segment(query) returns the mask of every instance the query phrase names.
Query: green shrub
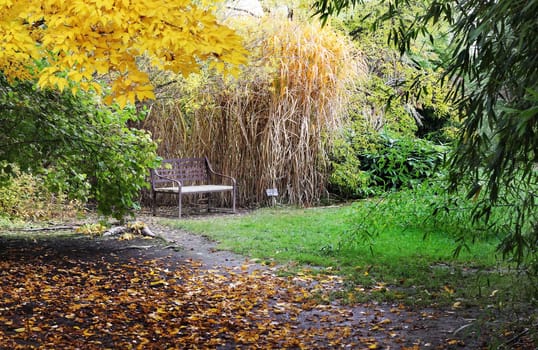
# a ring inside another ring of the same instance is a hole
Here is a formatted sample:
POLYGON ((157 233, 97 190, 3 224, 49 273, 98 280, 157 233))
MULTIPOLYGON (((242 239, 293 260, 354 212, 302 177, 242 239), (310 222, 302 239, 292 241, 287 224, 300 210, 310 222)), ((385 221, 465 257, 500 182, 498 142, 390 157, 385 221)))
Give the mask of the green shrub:
POLYGON ((444 148, 436 145, 426 140, 407 137, 394 138, 384 134, 380 134, 377 147, 374 152, 365 152, 358 155, 360 163, 360 169, 369 173, 372 181, 371 185, 384 191, 404 187, 410 187, 417 182, 435 175, 443 161, 444 157, 444 148))
POLYGON ((330 178, 331 190, 341 196, 348 198, 363 198, 367 196, 405 187, 413 187, 416 183, 439 174, 443 162, 446 149, 429 141, 406 136, 391 136, 387 134, 377 134, 373 133, 355 134, 348 133, 347 139, 340 139, 331 153, 332 171, 330 178))
POLYGON ((63 92, 36 89, 31 82, 17 82, 10 84, 0 73, 0 157, 0 181, 4 182, 11 176, 16 175, 11 164, 16 164, 23 172, 41 175, 46 186, 54 193, 65 193, 72 199, 97 201, 97 210, 102 214, 121 218, 136 208, 141 189, 148 185, 146 178, 150 167, 155 166, 157 161, 156 148, 148 133, 129 127, 129 123, 143 118, 134 107, 122 109, 102 105, 97 101, 98 97, 90 94, 63 92))

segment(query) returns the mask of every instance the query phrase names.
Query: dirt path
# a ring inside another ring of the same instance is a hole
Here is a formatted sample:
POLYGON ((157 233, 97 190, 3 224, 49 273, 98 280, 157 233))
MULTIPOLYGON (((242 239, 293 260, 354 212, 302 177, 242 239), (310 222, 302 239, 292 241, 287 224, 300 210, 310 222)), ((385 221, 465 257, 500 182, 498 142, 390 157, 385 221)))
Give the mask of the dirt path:
POLYGON ((227 251, 223 251, 216 249, 216 243, 203 236, 190 233, 186 231, 172 228, 158 224, 158 220, 150 216, 139 216, 137 219, 149 225, 150 229, 160 238, 173 245, 177 246, 180 250, 181 254, 187 258, 191 258, 201 262, 207 268, 216 268, 220 267, 229 268, 236 268, 245 264, 252 265, 252 268, 265 269, 266 267, 255 264, 246 257, 227 251))

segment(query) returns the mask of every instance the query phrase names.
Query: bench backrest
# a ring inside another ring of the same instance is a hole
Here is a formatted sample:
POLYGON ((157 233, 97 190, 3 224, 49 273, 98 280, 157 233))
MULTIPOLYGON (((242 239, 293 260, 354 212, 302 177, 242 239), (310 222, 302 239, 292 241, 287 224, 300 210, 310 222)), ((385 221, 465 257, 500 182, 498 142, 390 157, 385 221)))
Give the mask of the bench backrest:
MULTIPOLYGON (((183 158, 181 159, 166 159, 162 161, 162 167, 157 169, 156 170, 159 175, 176 180, 181 181, 183 184, 199 182, 208 184, 209 180, 209 165, 206 158, 183 158)), ((158 184, 162 184, 169 183, 169 181, 155 176, 155 170, 151 170, 151 181, 154 188, 158 184)))

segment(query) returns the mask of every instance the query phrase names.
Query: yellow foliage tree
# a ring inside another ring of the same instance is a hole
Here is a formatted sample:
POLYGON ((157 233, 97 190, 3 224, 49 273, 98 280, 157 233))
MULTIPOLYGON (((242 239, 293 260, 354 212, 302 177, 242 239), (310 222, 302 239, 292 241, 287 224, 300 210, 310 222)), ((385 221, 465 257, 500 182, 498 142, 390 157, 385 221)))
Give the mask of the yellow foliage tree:
POLYGON ((0 0, 0 70, 11 80, 37 78, 39 87, 53 87, 63 90, 69 86, 69 81, 76 82, 73 93, 77 89, 102 91, 97 79, 106 75, 111 85, 106 99, 109 103, 114 100, 121 106, 140 100, 154 97, 153 88, 146 73, 137 67, 137 57, 148 56, 153 67, 186 75, 197 71, 202 62, 208 61, 220 71, 233 73, 238 64, 246 63, 246 50, 242 47, 241 39, 233 30, 217 21, 211 6, 199 5, 200 1, 186 0, 0 0), (36 61, 46 60, 46 68, 39 70, 36 66, 36 61))

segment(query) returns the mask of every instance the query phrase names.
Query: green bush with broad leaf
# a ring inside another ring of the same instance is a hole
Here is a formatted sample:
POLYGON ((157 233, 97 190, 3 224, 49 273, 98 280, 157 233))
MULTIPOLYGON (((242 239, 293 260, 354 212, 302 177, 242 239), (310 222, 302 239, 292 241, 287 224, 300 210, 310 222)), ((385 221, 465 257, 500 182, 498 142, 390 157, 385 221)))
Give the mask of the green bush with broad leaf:
POLYGON ((360 163, 360 169, 369 173, 374 187, 382 189, 383 191, 397 189, 404 187, 411 187, 416 183, 420 181, 437 175, 444 159, 445 149, 426 140, 401 136, 392 137, 387 134, 380 134, 377 146, 374 152, 365 152, 358 155, 360 163))
POLYGON ((42 177, 47 188, 54 193, 66 194, 69 198, 96 202, 98 211, 102 214, 120 219, 136 208, 141 188, 148 186, 146 178, 149 168, 157 164, 156 146, 147 132, 131 128, 128 123, 136 121, 144 116, 133 107, 124 109, 105 106, 97 102, 97 97, 91 94, 63 92, 37 89, 31 82, 8 82, 4 76, 0 74, 0 161, 0 185, 5 187, 7 183, 15 174, 13 164, 23 172, 42 177))
POLYGON ((347 138, 341 138, 332 151, 331 156, 332 172, 329 180, 332 191, 345 198, 362 198, 392 190, 412 187, 423 180, 440 175, 446 152, 446 147, 437 145, 430 141, 402 135, 383 133, 372 133, 366 134, 354 133, 347 133, 347 138))
MULTIPOLYGON (((418 42, 405 55, 401 54, 385 40, 393 28, 388 24, 374 23, 374 17, 365 17, 349 12, 331 20, 333 26, 349 34, 364 57, 369 73, 365 80, 355 86, 344 131, 330 153, 331 160, 330 190, 345 198, 362 198, 391 190, 409 187, 429 177, 436 176, 447 149, 439 144, 448 144, 453 140, 457 123, 456 112, 446 98, 449 91, 444 84, 442 65, 432 65, 432 61, 444 62, 444 53, 449 45, 445 30, 441 28, 434 35, 436 39, 435 44, 425 39, 418 42), (377 24, 375 32, 369 29, 377 24)), ((367 13, 381 11, 382 5, 375 3, 362 3, 356 8, 367 13)), ((413 18, 413 9, 409 9, 405 18, 413 18)))

